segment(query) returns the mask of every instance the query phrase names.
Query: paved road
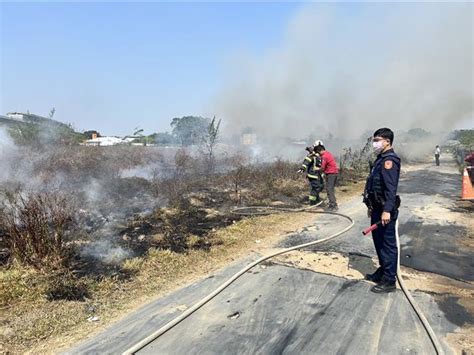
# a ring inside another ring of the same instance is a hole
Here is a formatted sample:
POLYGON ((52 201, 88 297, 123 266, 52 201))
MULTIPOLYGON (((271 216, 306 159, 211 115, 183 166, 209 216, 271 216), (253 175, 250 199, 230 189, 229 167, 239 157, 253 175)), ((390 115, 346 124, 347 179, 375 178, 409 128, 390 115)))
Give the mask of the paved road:
MULTIPOLYGON (((400 182, 399 191, 402 201, 399 220, 400 225, 399 229, 401 248, 401 264, 418 270, 431 272, 457 279, 467 281, 474 281, 474 256, 472 252, 464 248, 460 240, 466 233, 466 226, 460 225, 452 212, 457 211, 456 202, 460 195, 461 187, 461 178, 453 160, 445 159, 440 167, 429 164, 424 164, 421 169, 409 171, 404 174, 400 182)), ((367 227, 368 220, 365 216, 365 207, 360 203, 360 199, 355 199, 340 211, 356 218, 356 226, 351 232, 331 242, 317 246, 313 249, 348 253, 353 253, 370 256, 376 256, 370 236, 363 238, 358 235, 363 228, 367 227)), ((298 244, 302 240, 309 240, 315 237, 310 233, 294 239, 290 238, 281 244, 286 246, 298 244)), ((322 226, 321 231, 329 230, 327 226, 322 226)), ((474 222, 471 227, 474 228, 474 222)))
MULTIPOLYGON (((251 354, 256 353, 349 354, 422 354, 431 353, 432 347, 418 320, 401 292, 384 295, 375 295, 368 290, 372 285, 364 281, 354 281, 301 269, 269 263, 248 273, 197 312, 144 349, 139 354, 251 354)), ((433 171, 430 167, 424 171, 415 171, 404 176, 401 189, 404 206, 401 214, 403 263, 409 266, 440 273, 470 281, 468 267, 472 268, 472 255, 467 254, 455 242, 456 235, 446 228, 452 225, 435 214, 423 220, 422 209, 434 204, 453 204, 453 194, 457 194, 457 176, 452 167, 445 167, 446 172, 433 171), (424 187, 431 177, 436 184, 429 184, 429 190, 424 187), (436 226, 433 233, 426 233, 428 226, 436 226), (466 267, 460 267, 460 260, 466 263, 466 267), (446 249, 451 253, 438 253, 446 249)), ((189 306, 216 287, 227 277, 258 256, 253 254, 248 259, 229 266, 212 276, 173 293, 142 308, 95 337, 70 350, 67 354, 118 354, 182 312, 182 306, 189 306)), ((428 293, 415 292, 414 296, 430 321, 435 331, 439 335, 447 353, 453 353, 445 341, 445 335, 473 319, 462 309, 456 308, 457 316, 453 316, 453 304, 443 303, 428 293)), ((364 208, 358 198, 344 206, 340 211, 356 218, 356 226, 345 236, 318 249, 373 256, 374 252, 371 239, 360 235, 360 230, 367 225, 364 208)), ((288 237, 281 245, 287 246, 324 237, 341 228, 342 222, 333 216, 320 217, 302 233, 288 237)))

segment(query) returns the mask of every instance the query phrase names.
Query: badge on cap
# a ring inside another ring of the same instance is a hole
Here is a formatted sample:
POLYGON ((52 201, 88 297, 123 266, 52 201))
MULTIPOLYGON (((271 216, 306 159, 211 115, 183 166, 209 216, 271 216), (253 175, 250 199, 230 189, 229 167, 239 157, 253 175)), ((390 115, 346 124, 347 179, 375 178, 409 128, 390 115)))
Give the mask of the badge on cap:
POLYGON ((390 160, 386 160, 384 163, 384 168, 387 169, 391 169, 393 165, 393 162, 390 160))

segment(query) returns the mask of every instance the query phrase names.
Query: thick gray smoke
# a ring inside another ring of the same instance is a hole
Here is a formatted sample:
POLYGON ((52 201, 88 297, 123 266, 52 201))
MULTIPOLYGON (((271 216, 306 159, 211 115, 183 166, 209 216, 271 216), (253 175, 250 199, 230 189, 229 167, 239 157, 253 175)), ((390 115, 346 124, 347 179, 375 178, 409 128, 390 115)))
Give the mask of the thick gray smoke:
MULTIPOLYGON (((94 241, 85 245, 80 251, 81 255, 97 259, 106 264, 118 264, 132 255, 132 251, 119 245, 121 231, 127 219, 139 213, 150 213, 158 201, 152 196, 147 182, 135 177, 118 178, 121 172, 129 170, 127 164, 116 158, 121 151, 100 150, 89 147, 69 147, 52 144, 40 148, 36 147, 16 145, 6 128, 0 127, 0 207, 10 205, 7 196, 17 190, 25 200, 30 196, 42 192, 53 194, 65 193, 72 207, 82 207, 77 210, 77 220, 83 230, 94 241), (89 162, 91 166, 81 161, 89 162)), ((50 141, 55 139, 55 131, 44 130, 39 132, 50 141)), ((76 242, 85 236, 79 233, 76 242)), ((127 151, 133 153, 133 147, 127 151)))
POLYGON ((458 121, 473 119, 473 4, 420 4, 367 4, 357 16, 345 14, 336 15, 331 5, 315 4, 305 5, 290 22, 281 45, 262 56, 252 57, 242 55, 231 63, 230 74, 217 100, 217 112, 227 124, 228 132, 239 133, 247 127, 252 127, 256 133, 268 136, 304 138, 312 133, 322 137, 329 135, 350 138, 383 126, 401 130, 419 127, 434 132, 440 132, 454 127, 458 121))
POLYGON ((4 128, 0 127, 0 189, 5 184, 11 184, 12 183, 25 185, 32 189, 39 189, 41 182, 33 172, 33 164, 32 160, 33 158, 31 154, 26 154, 22 149, 15 145, 13 140, 4 128))
POLYGON ((15 155, 16 152, 16 148, 13 143, 8 134, 4 130, 0 128, 0 183, 10 178, 11 169, 12 161, 11 157, 15 155))

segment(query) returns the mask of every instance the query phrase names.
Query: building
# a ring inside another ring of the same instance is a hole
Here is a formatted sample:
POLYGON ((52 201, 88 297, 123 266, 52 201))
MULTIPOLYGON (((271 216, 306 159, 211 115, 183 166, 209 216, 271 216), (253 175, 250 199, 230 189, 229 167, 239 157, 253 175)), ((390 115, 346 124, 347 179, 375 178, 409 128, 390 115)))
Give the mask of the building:
POLYGON ((90 146, 111 146, 123 144, 128 144, 122 138, 116 137, 110 136, 112 137, 96 137, 89 140, 86 140, 83 144, 83 145, 90 146))

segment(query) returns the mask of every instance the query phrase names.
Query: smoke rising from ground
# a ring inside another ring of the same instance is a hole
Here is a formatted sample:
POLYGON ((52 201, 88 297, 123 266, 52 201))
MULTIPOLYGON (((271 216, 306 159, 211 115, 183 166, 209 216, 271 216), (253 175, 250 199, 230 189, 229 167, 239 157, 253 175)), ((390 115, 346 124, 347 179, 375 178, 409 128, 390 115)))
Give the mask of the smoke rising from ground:
POLYGON ((82 248, 80 253, 85 256, 94 258, 100 260, 104 263, 110 265, 119 264, 133 255, 129 250, 126 250, 112 241, 106 239, 102 239, 86 245, 82 248))
POLYGON ((230 74, 223 89, 217 99, 217 112, 223 119, 229 132, 240 133, 245 127, 252 127, 257 133, 267 136, 304 138, 313 133, 323 137, 329 134, 338 137, 358 137, 363 133, 386 125, 397 131, 418 127, 437 133, 452 128, 457 122, 473 116, 473 4, 420 4, 369 4, 357 17, 336 15, 333 7, 321 4, 305 5, 290 21, 281 45, 259 57, 241 56, 231 64, 230 74))
MULTIPOLYGON (((145 151, 131 147, 114 147, 110 149, 93 147, 68 146, 59 144, 43 144, 39 146, 17 145, 6 129, 0 128, 0 209, 5 208, 10 212, 14 207, 9 200, 19 201, 20 196, 26 201, 40 194, 51 196, 68 195, 68 203, 75 212, 74 218, 80 228, 80 234, 73 230, 70 235, 74 242, 90 237, 96 240, 80 250, 81 256, 90 256, 106 264, 117 264, 134 253, 120 246, 120 233, 126 220, 138 213, 150 213, 161 201, 154 196, 149 181, 133 176, 121 178, 121 172, 133 170, 137 165, 145 166, 151 155, 157 159, 159 155, 152 151, 145 151)), ((56 132, 39 132, 43 135, 49 134, 49 141, 54 141, 56 132)))
POLYGON ((11 160, 10 157, 14 154, 15 148, 10 138, 7 133, 0 129, 0 183, 8 179, 9 177, 11 160))

